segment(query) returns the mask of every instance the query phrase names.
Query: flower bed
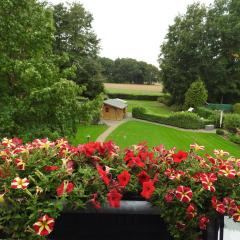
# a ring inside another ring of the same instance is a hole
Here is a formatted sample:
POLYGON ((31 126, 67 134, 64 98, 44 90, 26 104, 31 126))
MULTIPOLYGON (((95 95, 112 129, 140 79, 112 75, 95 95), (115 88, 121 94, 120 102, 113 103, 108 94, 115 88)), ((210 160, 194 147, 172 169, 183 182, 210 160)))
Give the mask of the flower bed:
POLYGON ((149 149, 145 144, 135 145, 123 151, 111 142, 102 143, 96 142, 89 143, 76 147, 70 146, 68 142, 63 139, 52 142, 45 139, 36 139, 31 143, 23 144, 18 138, 10 139, 4 138, 0 145, 0 205, 0 221, 1 231, 12 239, 44 239, 53 231, 55 222, 63 211, 74 211, 93 207, 98 210, 106 203, 113 208, 118 208, 125 193, 136 193, 160 209, 160 216, 168 225, 171 235, 176 239, 198 239, 209 223, 220 215, 227 215, 240 222, 240 159, 230 157, 228 153, 221 150, 215 150, 213 156, 206 154, 202 157, 196 153, 203 151, 204 147, 192 144, 189 152, 177 151, 173 149, 168 150, 162 145, 149 149))

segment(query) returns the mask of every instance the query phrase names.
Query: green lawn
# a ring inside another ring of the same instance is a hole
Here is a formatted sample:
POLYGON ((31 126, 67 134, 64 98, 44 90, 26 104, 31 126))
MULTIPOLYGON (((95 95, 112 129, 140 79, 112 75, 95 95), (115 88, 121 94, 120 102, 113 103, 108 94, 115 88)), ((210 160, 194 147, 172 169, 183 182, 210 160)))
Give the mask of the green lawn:
POLYGON ((70 143, 74 145, 76 145, 88 142, 88 137, 87 139, 88 134, 90 136, 89 141, 95 141, 99 135, 105 131, 108 127, 105 125, 80 125, 77 132, 76 136, 70 139, 70 143))
POLYGON ((172 112, 171 111, 168 107, 163 104, 158 102, 159 101, 155 101, 139 100, 126 100, 128 104, 128 112, 131 112, 133 107, 142 107, 146 108, 148 114, 149 113, 157 115, 168 115, 172 112))
POLYGON ((168 148, 177 147, 178 150, 189 150, 189 145, 192 143, 196 143, 200 145, 204 145, 207 152, 211 153, 212 150, 217 149, 222 149, 230 152, 233 156, 240 157, 240 147, 232 143, 213 133, 202 133, 187 131, 183 131, 154 124, 137 121, 130 121, 119 126, 106 140, 112 140, 118 145, 123 148, 131 145, 146 141, 150 147, 155 146, 160 144, 164 144, 168 148))
POLYGON ((143 95, 158 96, 162 95, 162 93, 158 91, 154 91, 142 90, 126 89, 107 89, 106 92, 109 93, 115 93, 124 94, 139 95, 143 95))

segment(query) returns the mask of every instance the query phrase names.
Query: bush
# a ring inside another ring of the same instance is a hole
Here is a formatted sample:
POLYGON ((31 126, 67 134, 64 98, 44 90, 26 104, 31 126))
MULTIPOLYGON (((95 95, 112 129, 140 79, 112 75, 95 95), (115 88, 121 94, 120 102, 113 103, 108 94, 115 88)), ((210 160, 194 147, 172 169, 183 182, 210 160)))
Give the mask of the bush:
POLYGON ((136 95, 132 94, 118 93, 109 93, 107 94, 109 98, 116 98, 132 100, 142 100, 157 101, 159 97, 159 95, 136 95))
POLYGON ((214 111, 206 108, 204 107, 199 107, 195 109, 196 112, 199 116, 204 118, 207 119, 213 116, 214 115, 214 111))
POLYGON ((232 143, 233 142, 237 144, 240 144, 240 136, 238 135, 231 134, 229 135, 229 139, 232 143))
POLYGON ((225 114, 224 119, 224 128, 229 131, 235 133, 237 132, 237 128, 240 128, 240 115, 238 114, 225 114))
POLYGON ((216 131, 216 135, 217 134, 222 136, 226 134, 225 133, 224 130, 220 129, 217 129, 216 131))
POLYGON ((158 100, 158 102, 162 103, 168 106, 170 106, 172 103, 172 99, 171 95, 165 94, 160 96, 159 96, 157 100, 158 100))
POLYGON ((132 115, 133 117, 141 115, 145 113, 146 113, 146 109, 142 107, 134 107, 132 110, 132 115))
POLYGON ((239 114, 240 114, 240 103, 237 103, 233 105, 233 112, 239 114))
POLYGON ((168 117, 166 116, 153 115, 148 113, 138 111, 134 110, 137 108, 134 108, 132 112, 133 117, 140 119, 146 120, 152 122, 156 122, 162 124, 169 125, 181 128, 190 129, 198 129, 203 128, 206 123, 204 120, 200 119, 198 115, 194 113, 186 112, 180 112, 174 113, 168 117))
POLYGON ((208 94, 204 84, 201 80, 198 80, 194 82, 190 85, 190 87, 185 94, 185 100, 184 104, 186 108, 190 107, 194 107, 194 108, 203 106, 207 100, 208 96, 208 94))

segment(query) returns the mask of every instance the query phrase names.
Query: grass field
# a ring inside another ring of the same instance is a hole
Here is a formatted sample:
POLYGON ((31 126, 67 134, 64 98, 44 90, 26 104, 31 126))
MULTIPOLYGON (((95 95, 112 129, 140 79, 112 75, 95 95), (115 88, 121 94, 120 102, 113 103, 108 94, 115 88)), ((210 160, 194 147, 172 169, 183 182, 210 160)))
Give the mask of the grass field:
POLYGON ((168 115, 172 112, 168 107, 163 104, 156 101, 138 100, 126 100, 128 104, 128 112, 132 112, 132 108, 135 107, 142 107, 146 108, 147 112, 155 115, 168 115))
POLYGON ((75 137, 70 139, 70 143, 74 145, 76 145, 88 142, 88 137, 87 139, 88 134, 90 136, 89 141, 95 141, 99 135, 105 131, 108 127, 105 125, 82 125, 80 126, 79 127, 77 133, 75 137))
POLYGON ((229 152, 236 157, 240 157, 240 147, 232 143, 213 133, 203 133, 187 131, 183 131, 154 124, 136 121, 130 121, 119 126, 106 140, 112 140, 118 145, 123 148, 131 145, 146 141, 150 147, 155 146, 160 144, 164 144, 168 148, 177 147, 177 149, 185 150, 189 150, 189 145, 192 143, 196 143, 200 145, 204 145, 207 152, 211 153, 215 149, 221 149, 225 150, 229 152))
POLYGON ((109 93, 121 93, 137 95, 161 95, 162 91, 162 86, 161 84, 155 85, 150 85, 132 84, 122 84, 108 83, 104 83, 105 88, 108 94, 109 93))

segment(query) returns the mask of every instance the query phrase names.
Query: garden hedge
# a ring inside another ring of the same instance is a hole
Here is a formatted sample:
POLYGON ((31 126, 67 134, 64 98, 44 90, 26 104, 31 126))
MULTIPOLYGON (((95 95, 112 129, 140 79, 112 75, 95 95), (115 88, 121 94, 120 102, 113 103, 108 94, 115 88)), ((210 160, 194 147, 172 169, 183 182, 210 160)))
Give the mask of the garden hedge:
POLYGON ((159 95, 137 95, 133 94, 117 93, 107 93, 108 97, 111 98, 116 98, 132 100, 142 100, 157 101, 159 97, 159 95))
POLYGON ((204 126, 212 122, 208 120, 202 120, 197 114, 188 112, 180 112, 174 113, 169 116, 163 116, 150 114, 145 112, 144 108, 133 108, 132 112, 132 116, 135 118, 145 120, 152 122, 155 122, 167 125, 169 125, 181 128, 188 129, 199 129, 204 128, 204 126))

